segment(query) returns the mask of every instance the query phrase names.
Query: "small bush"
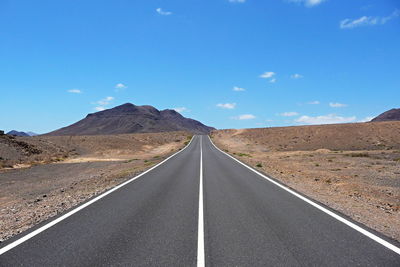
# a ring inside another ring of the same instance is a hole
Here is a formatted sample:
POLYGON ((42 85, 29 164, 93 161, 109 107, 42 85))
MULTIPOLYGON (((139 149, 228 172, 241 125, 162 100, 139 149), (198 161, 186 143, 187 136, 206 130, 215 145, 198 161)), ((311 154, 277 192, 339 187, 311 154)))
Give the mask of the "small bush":
POLYGON ((128 163, 139 160, 140 159, 134 158, 132 159, 130 159, 125 162, 128 163))
POLYGON ((259 163, 255 166, 261 168, 263 166, 261 165, 263 164, 259 163))
POLYGON ((371 156, 367 153, 350 153, 352 154, 348 154, 348 156, 353 157, 369 157, 371 156))

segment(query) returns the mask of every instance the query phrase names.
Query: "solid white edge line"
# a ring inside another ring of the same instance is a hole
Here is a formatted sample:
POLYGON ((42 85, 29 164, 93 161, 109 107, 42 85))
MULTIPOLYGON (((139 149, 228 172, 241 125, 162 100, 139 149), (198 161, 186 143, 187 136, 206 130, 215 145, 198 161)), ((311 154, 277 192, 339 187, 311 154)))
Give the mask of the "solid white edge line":
POLYGON ((0 255, 1 255, 19 245, 49 228, 62 221, 74 214, 106 196, 111 193, 128 184, 156 168, 184 150, 189 147, 191 143, 195 136, 193 136, 188 145, 175 153, 156 165, 140 174, 121 184, 114 187, 103 193, 91 200, 87 202, 56 219, 35 230, 0 249, 0 255))
POLYGON ((197 258, 197 266, 199 267, 203 267, 205 266, 205 262, 204 241, 204 223, 203 196, 203 162, 202 157, 203 159, 202 152, 202 136, 200 136, 200 173, 199 194, 199 200, 198 231, 198 237, 197 258))
POLYGON ((316 203, 281 184, 248 166, 232 156, 218 148, 211 140, 210 136, 208 136, 210 141, 215 148, 250 170, 272 183, 297 197, 318 209, 350 227, 382 245, 396 253, 400 255, 400 248, 397 247, 372 233, 353 223, 333 212, 316 203))

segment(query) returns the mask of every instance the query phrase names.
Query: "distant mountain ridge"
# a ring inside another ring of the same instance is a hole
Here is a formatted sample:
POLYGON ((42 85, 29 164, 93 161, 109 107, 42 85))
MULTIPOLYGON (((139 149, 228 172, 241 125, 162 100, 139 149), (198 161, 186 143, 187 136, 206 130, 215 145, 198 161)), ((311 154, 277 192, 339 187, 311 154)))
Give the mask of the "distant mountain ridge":
POLYGON ((30 136, 34 136, 39 135, 33 132, 26 132, 13 130, 11 131, 10 131, 6 134, 8 135, 19 136, 23 137, 30 136))
POLYGON ((167 109, 161 111, 149 105, 139 106, 129 103, 127 103, 110 109, 90 114, 83 119, 71 125, 49 133, 46 135, 103 135, 116 134, 139 133, 165 132, 172 131, 188 131, 197 134, 207 134, 215 128, 204 125, 198 121, 184 117, 174 110, 167 109))
POLYGON ((400 121, 400 109, 396 109, 394 108, 392 109, 387 111, 379 115, 370 121, 373 121, 371 122, 378 121, 400 121))

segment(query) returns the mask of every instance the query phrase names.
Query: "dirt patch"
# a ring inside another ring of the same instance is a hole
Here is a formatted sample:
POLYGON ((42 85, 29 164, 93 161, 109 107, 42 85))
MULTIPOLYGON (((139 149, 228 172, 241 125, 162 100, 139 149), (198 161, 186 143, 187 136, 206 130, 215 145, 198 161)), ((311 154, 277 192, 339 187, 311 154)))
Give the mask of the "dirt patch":
POLYGON ((301 151, 321 149, 327 149, 336 151, 345 150, 371 150, 400 149, 400 121, 392 122, 351 123, 347 124, 326 125, 304 126, 263 128, 251 129, 241 129, 237 130, 233 129, 215 131, 211 132, 213 136, 228 136, 238 142, 245 144, 257 144, 261 146, 267 151, 301 151))
POLYGON ((74 149, 83 154, 71 156, 62 161, 46 164, 34 165, 28 168, 15 168, 7 170, 3 169, 0 173, 0 235, 0 241, 5 240, 47 219, 65 211, 78 204, 115 186, 140 173, 161 161, 173 153, 184 147, 186 141, 190 139, 190 135, 183 132, 152 134, 141 134, 117 136, 104 136, 100 138, 101 143, 96 137, 79 137, 77 143, 70 142, 67 147, 64 137, 60 138, 54 137, 42 139, 36 138, 34 142, 49 142, 66 150, 74 149))
MULTIPOLYGON (((291 139, 284 141, 279 137, 271 137, 271 129, 264 129, 268 134, 261 134, 263 129, 247 129, 238 135, 232 130, 217 131, 213 132, 213 141, 220 147, 242 161, 270 175, 296 190, 341 212, 357 221, 400 241, 400 150, 390 148, 399 146, 400 138, 395 141, 393 136, 399 135, 399 131, 391 133, 385 129, 380 131, 378 136, 365 137, 364 140, 375 138, 379 139, 381 144, 386 144, 385 148, 377 145, 374 149, 360 149, 370 146, 370 142, 364 143, 360 142, 350 145, 350 149, 355 147, 361 150, 344 149, 352 137, 342 140, 338 137, 334 140, 328 139, 324 142, 314 141, 307 145, 308 151, 302 150, 297 150, 286 151, 290 147, 291 139), (338 150, 339 146, 343 150, 338 150), (264 137, 268 136, 268 140, 264 137)), ((321 127, 310 126, 302 135, 297 132, 298 140, 306 139, 312 130, 318 130, 319 134, 312 132, 312 136, 321 134, 321 127)), ((289 127, 286 136, 292 135, 293 127, 289 127)), ((377 128, 376 124, 366 123, 367 127, 377 128)), ((276 133, 282 134, 283 128, 280 128, 276 133)), ((332 130, 333 125, 326 127, 332 130)), ((395 123, 396 128, 400 123, 395 123)), ((389 126, 384 124, 384 128, 389 126)))

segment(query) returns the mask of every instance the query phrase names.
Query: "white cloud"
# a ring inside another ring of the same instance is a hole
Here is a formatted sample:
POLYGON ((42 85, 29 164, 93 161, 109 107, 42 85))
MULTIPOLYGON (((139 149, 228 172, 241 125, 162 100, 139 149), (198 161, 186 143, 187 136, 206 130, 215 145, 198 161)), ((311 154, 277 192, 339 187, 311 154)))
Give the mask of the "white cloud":
POLYGON ((71 89, 66 92, 78 94, 82 93, 82 91, 78 89, 71 89))
POLYGON ((274 72, 266 72, 262 74, 259 76, 262 78, 268 79, 271 78, 277 74, 274 72))
POLYGON ((358 121, 360 122, 368 122, 375 118, 374 116, 368 116, 366 117, 361 120, 358 121))
POLYGON ((156 11, 158 14, 166 16, 170 15, 174 14, 173 13, 169 11, 165 11, 161 9, 163 8, 157 8, 156 11))
POLYGON ((376 17, 370 16, 363 16, 357 19, 345 19, 340 22, 340 28, 343 29, 351 29, 356 27, 365 26, 382 25, 391 20, 399 16, 400 16, 400 10, 396 9, 391 15, 384 17, 374 16, 376 17))
POLYGON ((333 102, 329 103, 329 106, 334 108, 338 108, 347 107, 347 104, 337 103, 331 103, 333 102))
POLYGON ((299 74, 296 73, 296 74, 291 75, 291 78, 294 79, 299 79, 305 77, 303 75, 299 74))
POLYGON ((245 88, 243 88, 235 86, 234 88, 233 86, 233 91, 245 91, 245 88))
POLYGON ((122 83, 119 83, 115 85, 115 87, 116 91, 120 91, 127 88, 127 86, 126 85, 122 83))
POLYGON ((94 110, 98 111, 102 111, 108 108, 106 106, 111 104, 111 103, 114 99, 114 97, 109 96, 105 98, 91 104, 99 105, 95 107, 94 110))
POLYGON ((240 116, 233 117, 233 119, 240 120, 246 120, 255 119, 256 117, 254 115, 250 114, 244 114, 242 115, 238 115, 240 116))
POLYGON ((281 113, 280 116, 288 117, 295 116, 299 115, 299 113, 295 112, 283 112, 285 113, 281 113))
POLYGON ((101 100, 97 101, 97 105, 98 104, 102 106, 109 105, 112 100, 113 102, 114 98, 114 97, 109 96, 101 100))
POLYGON ((99 106, 94 108, 96 109, 94 110, 98 111, 102 111, 106 109, 105 107, 99 106))
POLYGON ((245 0, 229 0, 230 3, 244 3, 247 1, 245 0))
POLYGON ((302 116, 294 121, 307 124, 326 124, 345 123, 353 122, 357 119, 356 118, 355 116, 350 117, 346 117, 338 116, 335 114, 330 114, 326 115, 312 117, 310 116, 302 116))
POLYGON ((262 74, 261 73, 260 78, 269 79, 270 79, 269 82, 271 83, 275 83, 277 81, 276 78, 272 78, 277 74, 274 72, 266 72, 262 74))
POLYGON ((178 107, 173 109, 176 110, 174 111, 181 113, 186 112, 184 111, 188 111, 189 110, 185 107, 178 107))
POLYGON ((312 102, 308 102, 307 104, 312 105, 317 105, 321 103, 318 101, 310 101, 312 102))
POLYGON ((234 109, 236 107, 236 103, 222 103, 215 105, 220 108, 227 109, 234 109))
POLYGON ((326 0, 287 0, 287 2, 295 3, 299 4, 303 4, 307 7, 313 7, 318 5, 325 1, 326 0))

